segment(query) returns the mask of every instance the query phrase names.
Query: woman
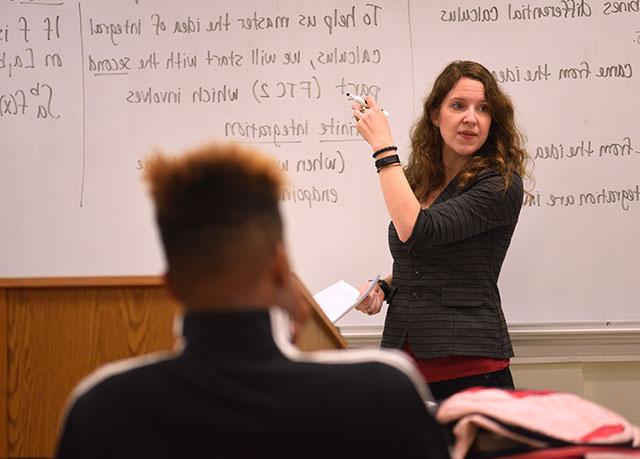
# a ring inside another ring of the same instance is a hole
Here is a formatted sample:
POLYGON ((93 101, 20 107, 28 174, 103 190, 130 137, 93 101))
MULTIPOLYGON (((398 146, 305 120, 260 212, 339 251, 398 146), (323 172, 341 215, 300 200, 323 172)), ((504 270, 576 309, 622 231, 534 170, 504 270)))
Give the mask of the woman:
POLYGON ((394 262, 392 275, 383 281, 357 309, 368 314, 378 314, 385 299, 389 304, 381 346, 403 349, 415 359, 436 400, 441 400, 458 391, 475 386, 514 388, 508 362, 513 353, 497 286, 499 272, 516 225, 523 199, 523 177, 528 156, 523 147, 523 136, 515 126, 513 106, 508 96, 501 91, 491 73, 480 64, 467 61, 457 61, 448 65, 438 77, 430 94, 424 102, 424 112, 412 130, 411 138, 412 150, 406 168, 401 168, 387 120, 374 98, 366 97, 367 106, 352 105, 358 132, 372 147, 382 190, 391 221, 389 228, 389 243, 394 262))

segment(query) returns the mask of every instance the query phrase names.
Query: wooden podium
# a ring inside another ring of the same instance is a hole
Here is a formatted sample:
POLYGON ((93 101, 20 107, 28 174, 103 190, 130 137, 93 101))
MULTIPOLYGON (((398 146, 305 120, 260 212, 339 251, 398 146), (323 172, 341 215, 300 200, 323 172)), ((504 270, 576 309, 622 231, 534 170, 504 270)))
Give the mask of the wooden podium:
MULTIPOLYGON (((160 277, 108 277, 91 278, 0 279, 0 458, 48 458, 53 456, 62 408, 71 390, 79 380, 104 363, 174 347, 173 318, 180 307, 168 296, 160 277)), ((319 308, 303 284, 297 280, 303 299, 310 305, 311 315, 295 343, 303 350, 338 349, 347 347, 344 339, 319 308)))

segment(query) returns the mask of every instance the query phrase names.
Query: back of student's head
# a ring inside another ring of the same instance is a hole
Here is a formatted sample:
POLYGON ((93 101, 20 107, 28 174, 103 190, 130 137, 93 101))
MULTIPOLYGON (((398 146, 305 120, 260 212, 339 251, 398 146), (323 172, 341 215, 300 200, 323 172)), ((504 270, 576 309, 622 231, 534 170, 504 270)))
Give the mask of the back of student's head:
POLYGON ((232 144, 217 144, 191 151, 177 157, 158 156, 150 161, 147 176, 155 206, 157 221, 166 257, 170 285, 180 299, 188 300, 189 293, 204 285, 215 285, 218 289, 234 285, 250 286, 260 279, 277 245, 282 242, 283 232, 279 204, 284 179, 275 162, 270 158, 248 148, 232 144))

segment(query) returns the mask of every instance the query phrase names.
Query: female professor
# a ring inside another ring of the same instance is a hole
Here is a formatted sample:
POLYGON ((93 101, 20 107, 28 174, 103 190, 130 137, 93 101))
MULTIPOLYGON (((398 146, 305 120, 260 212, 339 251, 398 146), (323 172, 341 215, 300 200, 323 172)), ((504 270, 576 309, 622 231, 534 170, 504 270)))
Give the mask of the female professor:
POLYGON ((508 96, 501 91, 491 73, 480 64, 467 61, 457 61, 448 65, 437 78, 431 92, 424 102, 424 111, 411 133, 411 153, 406 167, 401 168, 386 117, 374 99, 368 96, 366 108, 356 104, 352 106, 357 129, 372 148, 383 194, 390 217, 389 244, 393 260, 393 274, 383 281, 357 309, 369 314, 379 313, 384 299, 389 304, 381 346, 402 349, 415 359, 436 400, 472 386, 514 388, 508 362, 513 353, 497 286, 498 276, 517 222, 523 199, 523 177, 528 156, 523 147, 523 136, 515 126, 513 106, 508 96))

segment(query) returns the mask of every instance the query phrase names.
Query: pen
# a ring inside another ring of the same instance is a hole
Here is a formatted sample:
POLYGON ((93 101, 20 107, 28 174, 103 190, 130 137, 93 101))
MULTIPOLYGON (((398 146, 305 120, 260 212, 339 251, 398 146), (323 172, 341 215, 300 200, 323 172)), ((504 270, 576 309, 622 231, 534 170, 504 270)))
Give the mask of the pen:
MULTIPOLYGON (((368 107, 368 105, 366 101, 363 97, 357 95, 353 95, 349 93, 346 93, 347 98, 354 101, 362 106, 367 107, 368 107)), ((387 117, 390 116, 389 112, 383 109, 382 111, 387 117)))

